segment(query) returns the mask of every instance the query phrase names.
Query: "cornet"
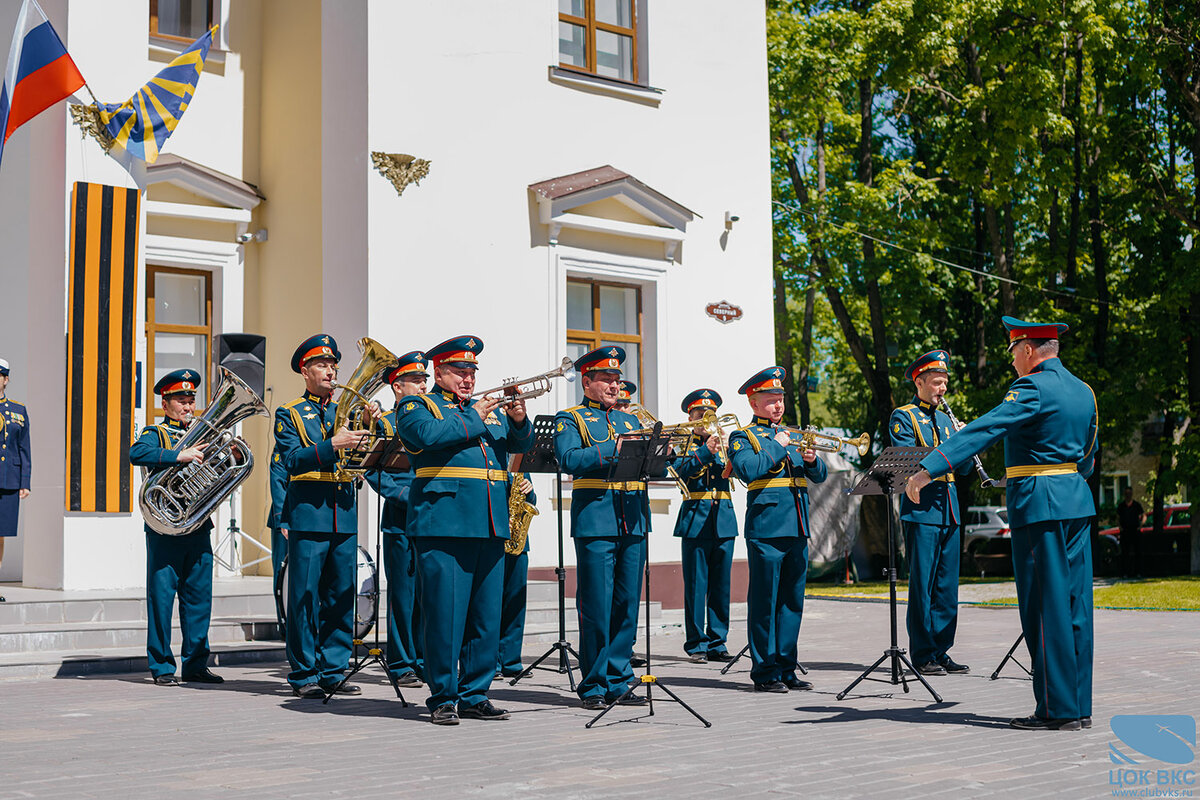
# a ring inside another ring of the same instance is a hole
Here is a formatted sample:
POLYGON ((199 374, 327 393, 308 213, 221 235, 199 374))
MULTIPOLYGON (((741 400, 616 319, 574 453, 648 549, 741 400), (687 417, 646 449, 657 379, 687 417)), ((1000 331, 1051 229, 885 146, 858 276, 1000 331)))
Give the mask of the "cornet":
POLYGON ((803 449, 812 449, 817 451, 835 453, 846 447, 854 447, 860 456, 866 455, 870 448, 870 435, 865 432, 854 438, 844 438, 831 434, 824 433, 812 426, 805 428, 801 428, 793 426, 778 426, 779 430, 786 431, 791 439, 791 443, 799 446, 803 449))
POLYGON ((499 398, 501 407, 506 406, 517 400, 531 399, 550 392, 552 379, 562 377, 568 382, 573 382, 577 376, 571 358, 564 357, 557 368, 529 378, 521 379, 509 379, 499 386, 475 393, 471 397, 476 398, 500 393, 504 394, 499 398))

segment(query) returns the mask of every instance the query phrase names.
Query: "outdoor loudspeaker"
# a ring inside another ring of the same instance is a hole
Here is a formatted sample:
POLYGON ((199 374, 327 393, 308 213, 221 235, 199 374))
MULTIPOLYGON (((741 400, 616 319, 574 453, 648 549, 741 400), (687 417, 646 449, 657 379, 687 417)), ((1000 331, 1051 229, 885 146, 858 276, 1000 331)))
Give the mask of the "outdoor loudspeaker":
POLYGON ((217 336, 217 355, 219 365, 228 369, 247 384, 261 399, 264 395, 265 383, 265 358, 266 338, 260 335, 243 333, 228 333, 217 336))

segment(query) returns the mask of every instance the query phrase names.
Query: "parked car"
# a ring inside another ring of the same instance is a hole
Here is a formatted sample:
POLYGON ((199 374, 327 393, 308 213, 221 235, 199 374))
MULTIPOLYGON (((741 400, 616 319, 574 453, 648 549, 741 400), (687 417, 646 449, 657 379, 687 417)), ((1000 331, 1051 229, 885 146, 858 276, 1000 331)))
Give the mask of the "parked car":
MULTIPOLYGON (((1190 520, 1191 516, 1190 503, 1164 505, 1164 533, 1169 532, 1173 533, 1186 531, 1190 530, 1190 520)), ((1152 507, 1146 510, 1146 521, 1140 529, 1141 534, 1151 533, 1153 529, 1153 511, 1152 507)), ((1119 544, 1120 530, 1117 526, 1100 530, 1099 535, 1113 537, 1119 544)))
MULTIPOLYGON (((1191 516, 1190 503, 1164 505, 1164 526, 1161 534, 1154 534, 1152 509, 1147 510, 1147 519, 1140 529, 1141 541, 1141 563, 1138 572, 1150 576, 1189 574, 1190 568, 1191 534, 1190 530, 1191 516)), ((1115 575, 1120 573, 1120 531, 1117 526, 1099 531, 1100 551, 1096 557, 1095 572, 1104 575, 1115 575)))
POLYGON ((1012 574, 1010 529, 1006 507, 996 506, 972 506, 967 509, 963 541, 963 568, 967 574, 981 574, 1005 575, 1012 574))

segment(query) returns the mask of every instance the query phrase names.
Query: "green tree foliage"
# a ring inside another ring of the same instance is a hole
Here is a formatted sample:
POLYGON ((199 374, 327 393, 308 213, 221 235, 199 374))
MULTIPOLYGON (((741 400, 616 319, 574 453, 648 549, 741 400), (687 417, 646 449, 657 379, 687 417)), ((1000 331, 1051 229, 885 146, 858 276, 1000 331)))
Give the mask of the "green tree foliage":
MULTIPOLYGON (((1062 359, 1098 391, 1103 453, 1125 451, 1147 423, 1163 423, 1156 499, 1200 479, 1200 266, 1191 240, 1200 232, 1200 14, 1195 4, 1104 0, 829 0, 817 2, 774 0, 768 9, 779 358, 798 375, 817 377, 821 389, 810 398, 803 380, 794 387, 800 415, 820 424, 866 430, 886 445, 888 414, 912 395, 901 374, 911 358, 939 346, 952 353, 955 412, 967 420, 997 403, 1012 376, 1001 315, 1069 322, 1062 359)), ((983 458, 994 475, 1002 470, 1000 452, 983 458)))

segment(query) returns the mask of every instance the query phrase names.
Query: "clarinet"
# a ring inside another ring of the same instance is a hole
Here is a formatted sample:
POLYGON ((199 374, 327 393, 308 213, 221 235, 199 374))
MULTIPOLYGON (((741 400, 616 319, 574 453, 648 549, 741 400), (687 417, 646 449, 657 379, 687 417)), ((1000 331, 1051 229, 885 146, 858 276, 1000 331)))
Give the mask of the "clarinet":
MULTIPOLYGON (((982 488, 990 488, 996 486, 996 482, 988 476, 977 453, 972 457, 975 469, 981 481, 982 488)), ((947 414, 956 432, 964 426, 955 416, 944 397, 940 400, 942 410, 947 414)))

